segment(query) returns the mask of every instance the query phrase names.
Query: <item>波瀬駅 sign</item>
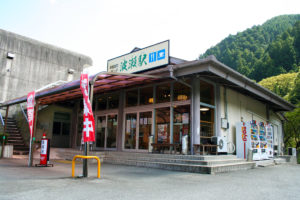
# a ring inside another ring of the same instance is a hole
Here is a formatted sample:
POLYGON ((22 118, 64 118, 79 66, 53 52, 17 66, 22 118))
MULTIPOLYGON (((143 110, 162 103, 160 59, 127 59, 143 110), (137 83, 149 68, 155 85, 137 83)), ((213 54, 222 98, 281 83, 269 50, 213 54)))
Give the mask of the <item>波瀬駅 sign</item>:
POLYGON ((162 42, 131 53, 112 59, 108 60, 107 67, 107 71, 109 72, 113 72, 132 73, 142 71, 161 66, 169 64, 169 40, 162 42))

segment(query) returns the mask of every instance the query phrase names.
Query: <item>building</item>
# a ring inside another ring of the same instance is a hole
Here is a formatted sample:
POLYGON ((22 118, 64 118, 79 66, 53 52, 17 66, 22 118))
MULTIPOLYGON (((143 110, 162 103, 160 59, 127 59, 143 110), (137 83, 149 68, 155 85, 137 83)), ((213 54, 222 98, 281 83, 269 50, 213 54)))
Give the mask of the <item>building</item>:
POLYGON ((83 68, 92 65, 92 61, 90 57, 86 56, 44 43, 10 32, 0 29, 0 103, 4 102, 8 100, 22 96, 33 90, 39 89, 49 84, 58 83, 63 83, 74 80, 79 78, 83 68))
MULTIPOLYGON (((149 147, 149 136, 153 136, 153 144, 165 144, 170 147, 176 147, 176 144, 181 145, 183 136, 188 136, 188 152, 194 155, 197 145, 208 142, 214 136, 222 136, 226 138, 227 147, 226 152, 235 154, 236 133, 236 122, 255 120, 260 122, 269 123, 274 127, 274 145, 277 149, 279 154, 283 154, 283 125, 281 112, 293 110, 294 106, 280 97, 230 68, 217 60, 213 55, 201 60, 187 61, 169 56, 168 43, 162 47, 154 45, 144 49, 136 49, 131 53, 109 61, 108 66, 109 71, 90 76, 93 94, 93 106, 96 125, 96 141, 93 145, 95 150, 105 150, 137 152, 147 152, 149 147), (155 61, 159 61, 158 66, 142 68, 155 61), (134 75, 127 72, 136 69, 139 64, 142 71, 134 71, 134 75)), ((79 87, 79 79, 56 87, 41 91, 36 94, 36 100, 39 106, 43 108, 38 114, 37 133, 36 138, 41 137, 41 132, 46 131, 49 138, 56 142, 52 144, 57 147, 68 147, 77 148, 81 145, 82 123, 82 97, 79 87), (60 107, 60 112, 54 109, 60 107)), ((2 107, 5 107, 25 102, 26 96, 3 102, 2 107)))

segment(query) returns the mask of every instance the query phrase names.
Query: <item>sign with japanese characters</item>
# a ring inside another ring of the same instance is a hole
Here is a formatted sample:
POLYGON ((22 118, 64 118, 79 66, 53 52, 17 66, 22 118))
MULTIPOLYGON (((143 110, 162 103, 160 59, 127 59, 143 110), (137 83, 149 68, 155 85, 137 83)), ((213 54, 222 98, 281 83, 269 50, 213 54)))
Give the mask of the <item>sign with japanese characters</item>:
POLYGON ((93 113, 91 105, 89 98, 89 81, 88 74, 81 74, 80 81, 80 86, 83 96, 84 111, 83 112, 83 141, 86 142, 94 142, 95 140, 95 123, 93 115, 93 113))
POLYGON ((27 115, 28 121, 30 132, 30 137, 34 136, 33 135, 34 118, 34 114, 35 98, 35 91, 28 93, 27 98, 27 115))
POLYGON ((108 60, 107 67, 107 72, 111 72, 134 73, 165 65, 169 64, 169 40, 162 42, 131 53, 112 59, 108 60))

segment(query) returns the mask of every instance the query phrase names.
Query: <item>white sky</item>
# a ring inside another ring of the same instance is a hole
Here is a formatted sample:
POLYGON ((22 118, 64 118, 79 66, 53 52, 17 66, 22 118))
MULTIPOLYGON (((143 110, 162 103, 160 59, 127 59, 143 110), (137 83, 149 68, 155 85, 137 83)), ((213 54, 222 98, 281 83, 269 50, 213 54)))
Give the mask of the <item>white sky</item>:
POLYGON ((0 28, 26 36, 67 49, 90 56, 93 60, 95 70, 100 71, 106 70, 107 60, 130 52, 135 47, 141 48, 169 39, 170 41, 170 55, 189 60, 194 60, 207 49, 216 44, 230 34, 235 34, 253 26, 261 24, 272 17, 284 14, 300 14, 300 0, 254 0, 248 1, 244 0, 153 0, 149 1, 137 0, 56 0, 0 0, 0 28))

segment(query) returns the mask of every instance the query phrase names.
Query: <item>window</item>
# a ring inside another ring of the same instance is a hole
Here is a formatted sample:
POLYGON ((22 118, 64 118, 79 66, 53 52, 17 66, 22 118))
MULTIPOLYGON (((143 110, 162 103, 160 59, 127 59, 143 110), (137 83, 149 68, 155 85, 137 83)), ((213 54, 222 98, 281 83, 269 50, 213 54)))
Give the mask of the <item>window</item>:
POLYGON ((107 146, 105 147, 110 148, 116 148, 116 143, 117 127, 118 126, 117 119, 117 115, 108 115, 107 124, 107 146))
POLYGON ((54 117, 53 124, 52 132, 54 136, 61 136, 63 135, 68 136, 70 133, 70 114, 68 113, 54 113, 54 117))
POLYGON ((126 92, 126 107, 133 106, 137 106, 138 100, 138 91, 136 88, 135 90, 131 90, 126 92))
POLYGON ((176 144, 176 143, 180 145, 182 136, 189 135, 190 131, 190 105, 186 105, 182 106, 178 106, 174 107, 173 126, 173 143, 176 144))
POLYGON ((119 94, 115 93, 117 94, 112 94, 108 96, 108 108, 110 109, 114 109, 118 108, 119 104, 119 94))
POLYGON ((98 99, 97 103, 98 101, 98 105, 97 109, 100 110, 106 110, 107 108, 107 97, 102 97, 98 98, 98 99))
POLYGON ((156 128, 155 137, 156 143, 170 143, 170 108, 168 107, 164 108, 160 108, 156 109, 156 128))
POLYGON ((215 105, 214 92, 214 87, 213 85, 201 80, 200 83, 200 102, 212 105, 215 105))
POLYGON ((148 149, 148 139, 151 134, 152 126, 152 113, 151 111, 149 112, 140 112, 139 118, 140 116, 139 123, 139 139, 138 146, 139 144, 139 149, 148 149))
POLYGON ((156 103, 159 103, 170 102, 170 88, 171 84, 169 83, 165 83, 167 84, 158 85, 156 91, 156 103))
POLYGON ((191 92, 190 87, 187 86, 183 84, 178 82, 174 82, 173 97, 174 95, 173 100, 176 101, 182 101, 189 100, 190 98, 191 92))
POLYGON ((147 87, 145 88, 141 88, 140 91, 140 105, 147 105, 152 104, 154 103, 153 94, 153 87, 147 87))
POLYGON ((135 113, 131 114, 126 114, 125 134, 125 136, 124 145, 125 149, 135 149, 136 147, 136 136, 137 118, 137 114, 135 113))

